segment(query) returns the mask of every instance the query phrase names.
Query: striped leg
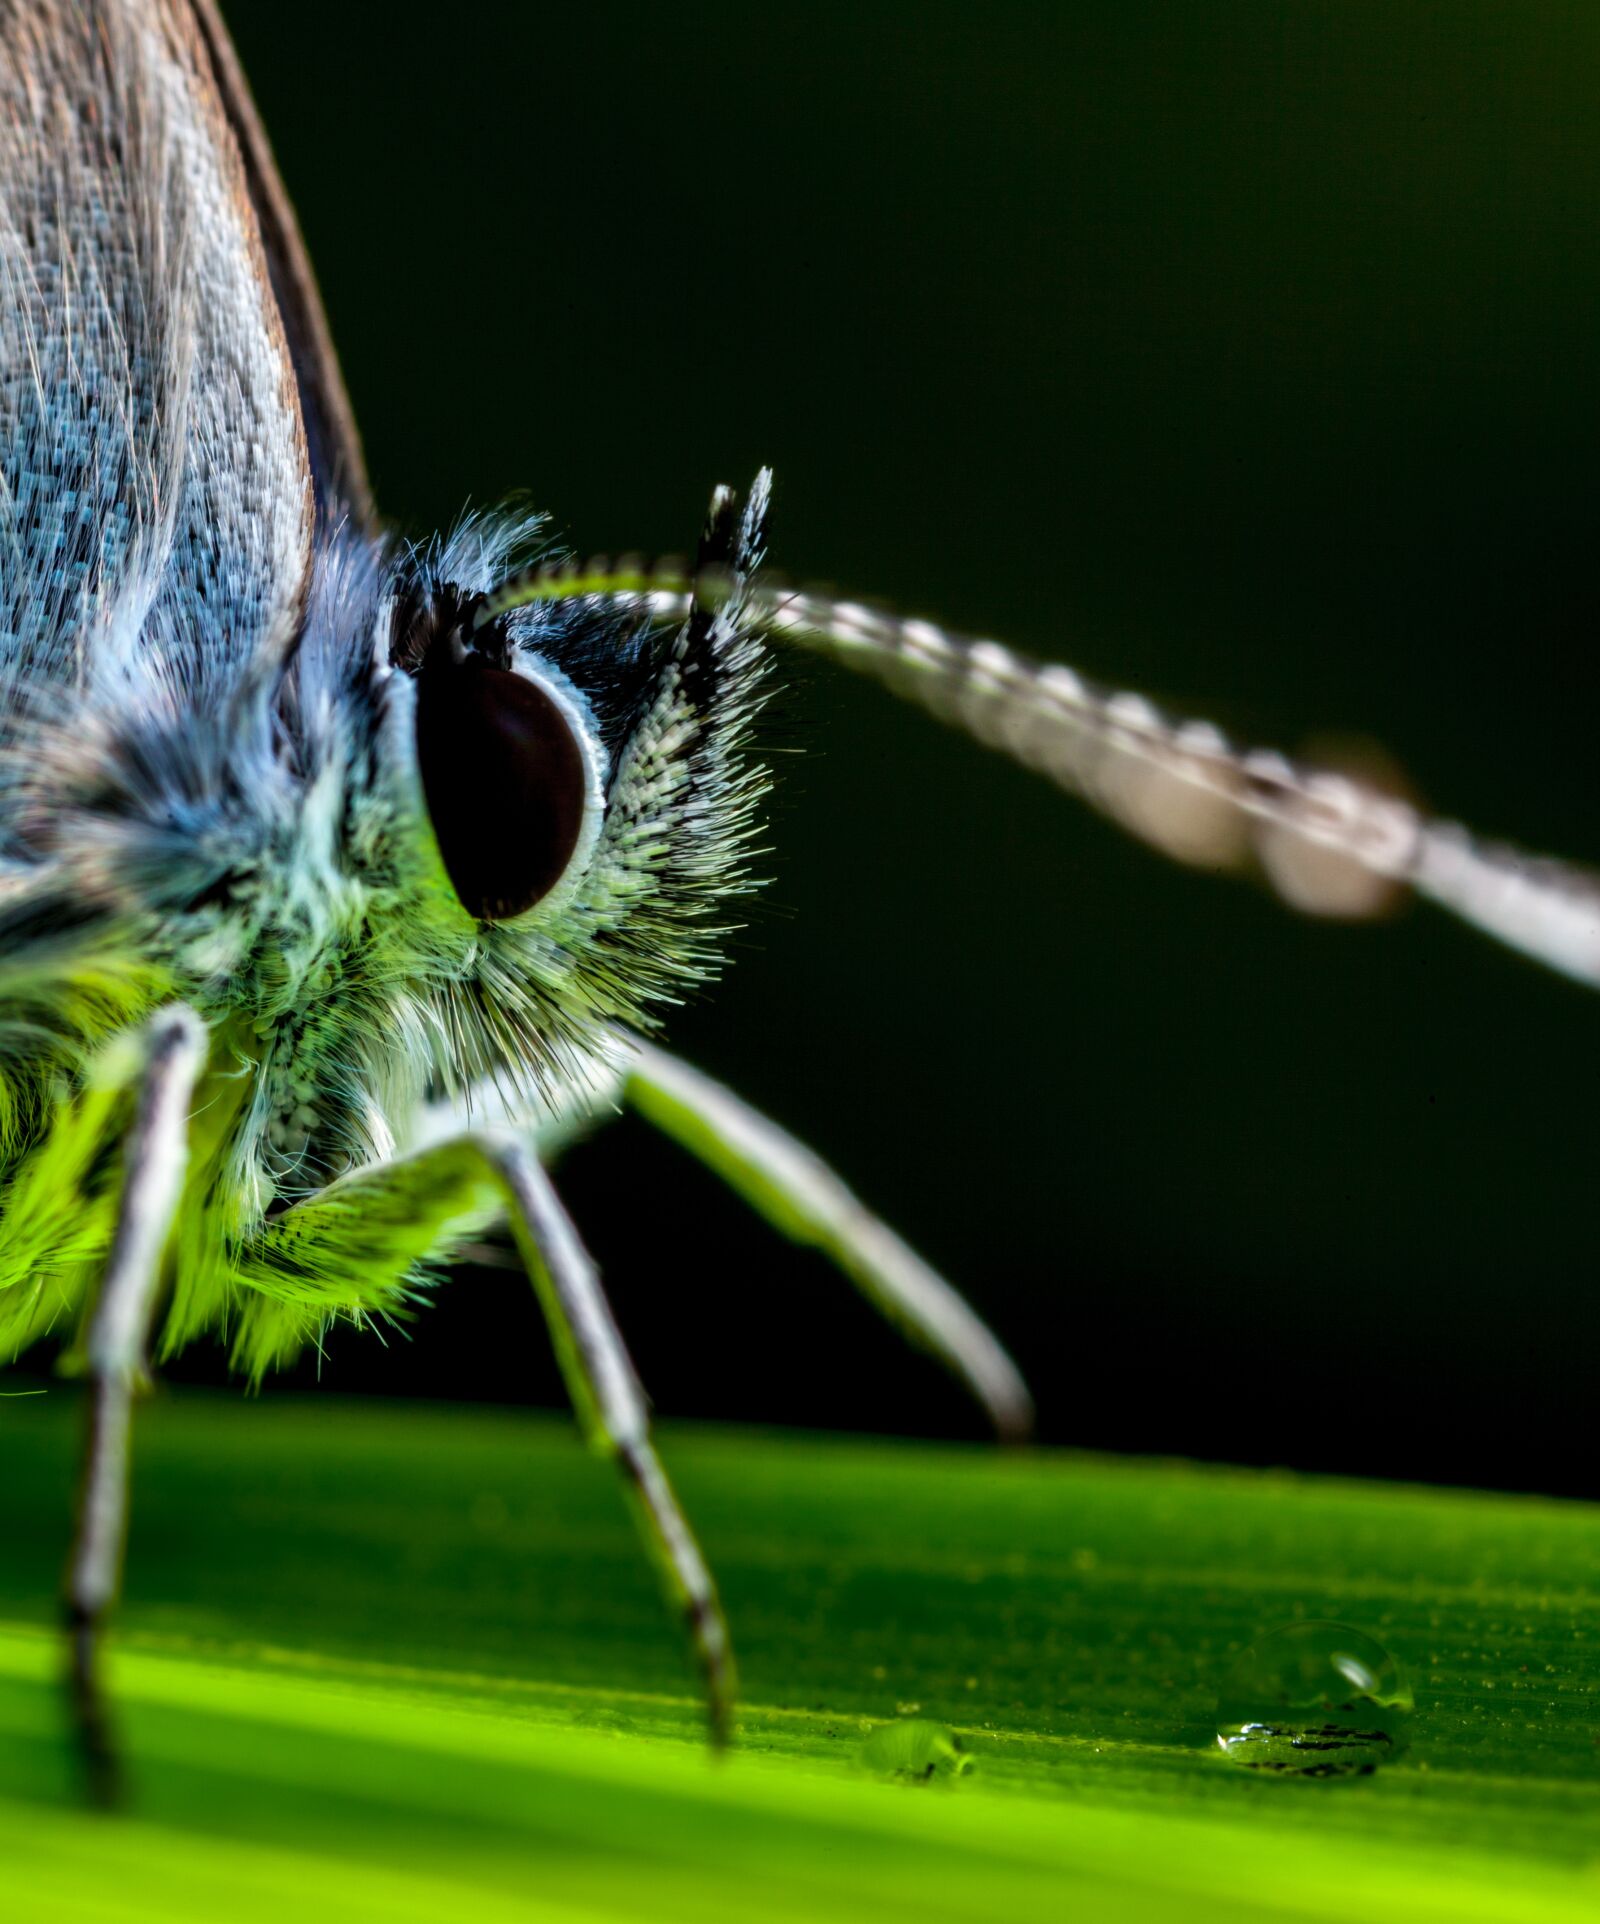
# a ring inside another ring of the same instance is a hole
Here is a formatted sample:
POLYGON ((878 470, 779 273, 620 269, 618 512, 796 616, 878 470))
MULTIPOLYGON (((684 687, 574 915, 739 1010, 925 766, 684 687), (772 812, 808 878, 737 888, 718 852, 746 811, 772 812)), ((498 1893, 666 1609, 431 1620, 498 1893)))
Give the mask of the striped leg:
POLYGON ((89 1796, 102 1806, 117 1802, 121 1780, 99 1669, 100 1634, 119 1587, 126 1537, 132 1404, 142 1376, 165 1245, 181 1192, 192 1092, 205 1056, 205 1032, 198 1018, 181 1006, 163 1012, 148 1028, 137 1110, 125 1142, 121 1197, 112 1249, 87 1331, 88 1425, 76 1526, 65 1576, 63 1604, 69 1645, 68 1682, 77 1740, 89 1796))
POLYGON ((735 1687, 733 1661, 725 1621, 711 1575, 651 1442, 644 1396, 592 1261, 540 1163, 525 1144, 511 1143, 490 1151, 510 1201, 512 1229, 538 1293, 574 1403, 588 1435, 618 1462, 670 1600, 682 1611, 705 1681, 711 1738, 719 1747, 728 1740, 735 1687))
POLYGON ((680 1059, 631 1037, 635 1057, 626 1074, 625 1097, 642 1115, 700 1159, 784 1235, 822 1249, 888 1318, 946 1363, 984 1407, 1002 1440, 1023 1441, 1033 1428, 1033 1401, 1012 1358, 957 1292, 910 1247, 857 1199, 840 1177, 811 1150, 716 1081, 680 1059))
POLYGON ((646 1401, 592 1262, 530 1144, 517 1131, 459 1130, 415 1152, 353 1173, 281 1214, 241 1254, 240 1283, 269 1292, 293 1293, 305 1272, 401 1275, 497 1208, 505 1211, 540 1303, 580 1426, 593 1447, 616 1462, 670 1603, 682 1614, 705 1682, 711 1739, 720 1746, 729 1734, 735 1685, 732 1655, 714 1582, 650 1438, 646 1401))

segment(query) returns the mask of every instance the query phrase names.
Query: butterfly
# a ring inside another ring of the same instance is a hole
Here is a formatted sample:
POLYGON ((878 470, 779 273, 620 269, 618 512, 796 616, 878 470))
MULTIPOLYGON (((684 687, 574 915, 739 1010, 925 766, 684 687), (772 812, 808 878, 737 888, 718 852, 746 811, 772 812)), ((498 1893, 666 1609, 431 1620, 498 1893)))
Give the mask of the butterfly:
POLYGON ((1487 843, 1341 773, 1305 768, 994 642, 784 584, 765 569, 771 478, 715 493, 691 562, 573 561, 523 508, 471 513, 431 542, 401 542, 379 519, 313 276, 243 77, 211 0, 0 0, 0 1347, 70 1335, 90 1381, 83 1489, 65 1583, 73 1712, 90 1792, 109 1802, 120 1778, 99 1653, 123 1565, 133 1408, 148 1359, 218 1335, 247 1379, 290 1362, 332 1323, 406 1314, 489 1224, 509 1226, 541 1306, 583 1432, 616 1465, 703 1673, 712 1736, 728 1733, 734 1665, 716 1587, 652 1441, 645 1399, 592 1263, 547 1171, 573 1129, 626 1105, 689 1148, 786 1235, 819 1245, 883 1310, 961 1376, 1003 1435, 1025 1434, 1032 1410, 1020 1370, 970 1307, 805 1146, 657 1040, 674 1004, 710 981, 759 868, 762 724, 785 648, 832 657, 1044 775, 1179 860, 1259 872, 1296 907, 1361 915, 1408 887, 1560 971, 1600 984, 1600 884, 1590 872, 1487 843))

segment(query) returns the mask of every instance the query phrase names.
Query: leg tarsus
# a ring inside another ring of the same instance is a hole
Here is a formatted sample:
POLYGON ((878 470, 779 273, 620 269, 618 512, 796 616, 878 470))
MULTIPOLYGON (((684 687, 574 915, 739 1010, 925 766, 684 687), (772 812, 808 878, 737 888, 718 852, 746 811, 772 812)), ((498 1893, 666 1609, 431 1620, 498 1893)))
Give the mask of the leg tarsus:
POLYGON ((732 1737, 733 1711, 737 1693, 736 1671, 725 1617, 712 1578, 652 1445, 646 1441, 619 1447, 616 1458, 637 1504, 658 1565, 666 1563, 664 1575, 669 1591, 681 1604, 686 1629, 704 1680, 709 1742, 718 1750, 725 1748, 732 1737))
POLYGON ((97 1621, 68 1608, 66 1612, 67 1686, 81 1785, 87 1802, 100 1809, 111 1810, 122 1806, 125 1788, 118 1749, 112 1732, 108 1706, 100 1673, 97 1621))

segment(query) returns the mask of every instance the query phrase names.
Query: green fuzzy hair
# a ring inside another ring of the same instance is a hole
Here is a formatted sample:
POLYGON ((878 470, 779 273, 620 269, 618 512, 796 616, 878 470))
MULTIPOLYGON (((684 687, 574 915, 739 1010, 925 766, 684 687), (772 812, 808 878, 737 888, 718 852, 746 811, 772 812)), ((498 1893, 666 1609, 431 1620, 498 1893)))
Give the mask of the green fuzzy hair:
MULTIPOLYGON (((262 1221, 242 1200, 237 1164, 254 1078, 213 1036, 213 1065, 196 1092, 188 1169, 169 1255, 171 1289, 157 1347, 165 1358, 206 1333, 226 1340, 233 1364, 254 1382, 320 1341, 331 1320, 405 1316, 423 1289, 499 1214, 500 1200, 484 1161, 468 1144, 356 1172, 304 1203, 262 1221)), ((46 1335, 76 1336, 109 1252, 120 1190, 123 1140, 132 1117, 145 1054, 132 1027, 93 1050, 89 1040, 118 1015, 142 1015, 154 985, 106 971, 44 977, 33 1019, 25 1021, 8 1004, 0 1069, 0 1114, 13 1119, 0 1202, 0 1355, 15 1356, 46 1335), (24 1134, 27 1117, 43 1119, 24 1134)))
POLYGON ((421 1294, 500 1213, 501 1200, 486 1165, 469 1143, 459 1143, 358 1171, 275 1217, 239 1241, 218 1237, 200 1212, 186 1219, 199 1233, 180 1233, 177 1284, 162 1338, 162 1355, 172 1354, 206 1329, 226 1333, 232 1364, 257 1384, 268 1371, 293 1361, 307 1345, 318 1345, 331 1321, 404 1317, 421 1294))
POLYGON ((70 1330, 106 1256, 113 1228, 120 1173, 116 1148, 131 1116, 130 1089, 143 1060, 132 1030, 161 1000, 163 985, 156 971, 112 956, 70 960, 36 949, 0 968, 0 1337, 0 1353, 14 1355, 58 1326, 70 1330))

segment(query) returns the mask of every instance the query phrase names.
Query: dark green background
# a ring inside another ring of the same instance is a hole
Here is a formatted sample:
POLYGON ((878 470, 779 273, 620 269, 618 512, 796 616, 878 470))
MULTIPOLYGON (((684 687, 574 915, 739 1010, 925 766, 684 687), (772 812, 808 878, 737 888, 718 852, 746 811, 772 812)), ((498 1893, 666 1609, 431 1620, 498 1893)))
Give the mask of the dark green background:
MULTIPOLYGON (((684 549, 712 483, 777 466, 776 562, 1065 659, 1287 748, 1316 728, 1366 731, 1390 745, 1437 807, 1543 848, 1600 856, 1594 782, 1600 17, 1591 5, 1206 4, 665 6, 340 5, 238 0, 227 9, 318 266, 386 512, 415 533, 520 486, 584 549, 684 549)), ((812 1139, 990 1314, 1034 1376, 1049 1437, 1089 1444, 1596 1493, 1588 1411, 1597 1353, 1594 1104, 1600 1001, 1420 909, 1376 930, 1299 922, 1262 894, 1174 870, 1031 779, 833 670, 796 664, 775 730, 785 775, 767 891, 727 982, 671 1038, 812 1139)), ((970 1419, 932 1367, 906 1358, 821 1266, 777 1248, 697 1173, 630 1124, 571 1158, 564 1179, 661 1406, 673 1412, 961 1432, 970 1419)), ((323 1380, 424 1392, 555 1397, 530 1303, 511 1277, 458 1286, 402 1346, 336 1341, 323 1380)))

